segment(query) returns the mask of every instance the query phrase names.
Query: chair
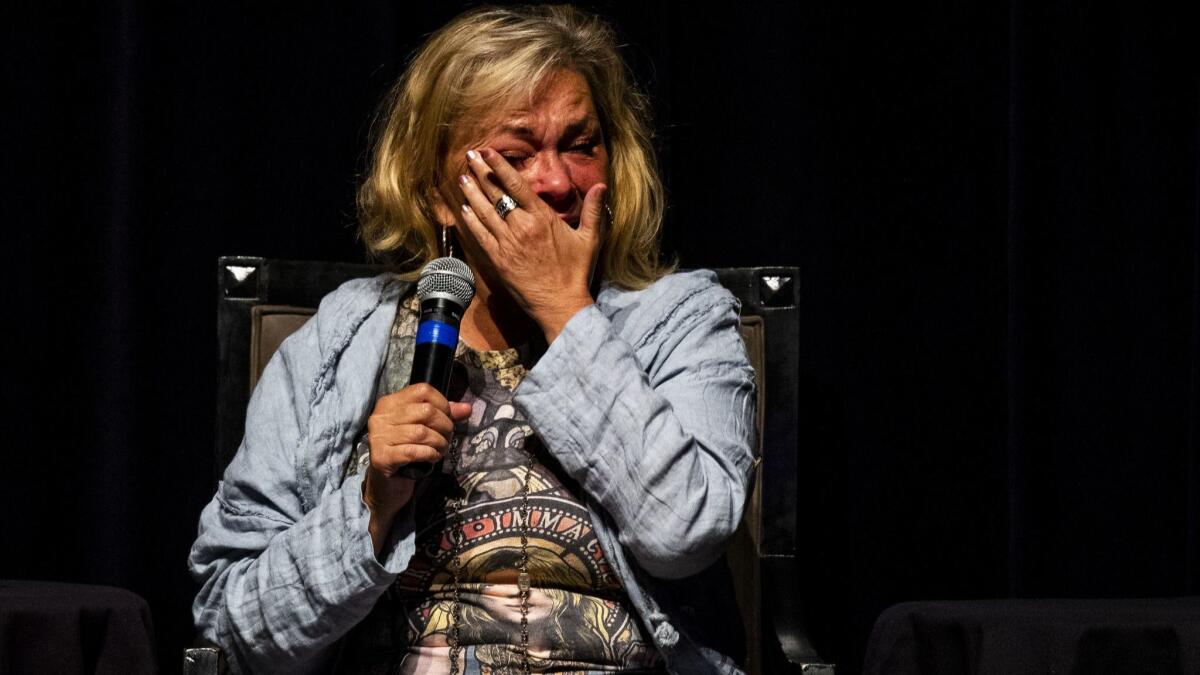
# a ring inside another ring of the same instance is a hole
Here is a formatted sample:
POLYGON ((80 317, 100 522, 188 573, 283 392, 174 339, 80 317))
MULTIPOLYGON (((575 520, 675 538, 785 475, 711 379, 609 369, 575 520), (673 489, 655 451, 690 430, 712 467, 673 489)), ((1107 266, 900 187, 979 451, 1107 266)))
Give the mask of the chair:
MULTIPOLYGON (((802 466, 798 450, 799 348, 798 270, 794 268, 731 268, 716 270, 721 283, 742 302, 742 333, 758 382, 758 425, 762 456, 743 522, 726 552, 746 630, 747 659, 743 665, 750 675, 765 673, 803 673, 833 675, 835 666, 822 662, 809 639, 805 621, 798 549, 798 487, 802 466)), ((347 280, 381 273, 385 267, 357 264, 276 260, 252 257, 221 257, 218 262, 218 316, 219 366, 214 482, 221 475, 240 444, 249 395, 267 361, 286 336, 301 326, 315 311, 320 298, 347 280)), ((217 672, 220 654, 213 646, 186 650, 184 672, 199 675, 217 672)))

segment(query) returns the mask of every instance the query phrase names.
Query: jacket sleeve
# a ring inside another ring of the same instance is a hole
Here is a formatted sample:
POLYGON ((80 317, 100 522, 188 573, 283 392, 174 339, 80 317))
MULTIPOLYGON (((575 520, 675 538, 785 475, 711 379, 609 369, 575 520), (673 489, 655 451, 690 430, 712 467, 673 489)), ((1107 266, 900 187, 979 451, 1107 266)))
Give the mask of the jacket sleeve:
POLYGON ((639 311, 659 312, 662 317, 630 342, 613 323, 620 321, 626 328, 637 321, 607 317, 595 304, 575 314, 519 388, 515 398, 562 467, 607 511, 617 526, 618 538, 647 573, 662 578, 680 578, 697 573, 717 560, 741 519, 754 461, 754 379, 739 332, 738 303, 728 291, 711 282, 679 293, 663 293, 639 311))
POLYGON ((401 512, 383 565, 376 559, 368 529, 369 512, 362 500, 360 480, 349 480, 314 500, 302 494, 297 457, 328 441, 307 424, 319 398, 337 394, 322 388, 322 361, 315 319, 287 340, 268 365, 252 397, 247 415, 245 438, 201 517, 198 536, 189 558, 189 568, 202 587, 193 604, 194 619, 203 636, 223 647, 234 672, 307 672, 322 666, 335 642, 361 620, 411 557, 413 543, 411 510, 401 512))

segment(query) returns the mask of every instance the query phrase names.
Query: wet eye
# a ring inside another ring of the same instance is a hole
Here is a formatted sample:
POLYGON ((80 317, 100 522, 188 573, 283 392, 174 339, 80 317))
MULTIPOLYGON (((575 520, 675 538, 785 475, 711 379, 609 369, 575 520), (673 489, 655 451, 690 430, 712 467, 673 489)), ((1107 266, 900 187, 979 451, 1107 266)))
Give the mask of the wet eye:
POLYGON ((570 152, 578 153, 590 156, 594 155, 598 143, 594 140, 590 139, 577 144, 569 148, 570 152))
POLYGON ((527 156, 514 153, 502 153, 502 157, 504 157, 507 162, 515 167, 517 167, 524 163, 528 158, 527 156))

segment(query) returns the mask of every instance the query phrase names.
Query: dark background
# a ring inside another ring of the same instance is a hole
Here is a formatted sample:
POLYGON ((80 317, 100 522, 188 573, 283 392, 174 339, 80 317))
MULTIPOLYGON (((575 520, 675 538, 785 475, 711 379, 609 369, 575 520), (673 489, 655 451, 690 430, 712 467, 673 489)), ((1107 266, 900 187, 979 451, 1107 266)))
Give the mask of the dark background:
MULTIPOLYGON (((1200 593, 1200 471, 1197 452, 1200 267, 1197 40, 1189 17, 1137 6, 1059 1, 881 8, 857 3, 734 4, 719 12, 650 2, 592 4, 617 23, 639 77, 658 103, 660 142, 671 199, 665 243, 686 267, 782 264, 802 267, 805 448, 826 474, 805 477, 821 496, 802 513, 807 549, 821 564, 814 603, 820 647, 847 672, 857 671, 871 623, 885 606, 907 599, 1167 596, 1200 593)), ((195 588, 184 567, 200 508, 210 499, 215 380, 215 259, 220 253, 359 261, 352 202, 374 104, 422 38, 466 5, 377 2, 304 9, 289 3, 111 3, 4 5, 3 266, 5 277, 4 462, 0 476, 0 576, 127 586, 153 606, 162 669, 176 672, 180 649, 191 637, 189 607, 195 588)))

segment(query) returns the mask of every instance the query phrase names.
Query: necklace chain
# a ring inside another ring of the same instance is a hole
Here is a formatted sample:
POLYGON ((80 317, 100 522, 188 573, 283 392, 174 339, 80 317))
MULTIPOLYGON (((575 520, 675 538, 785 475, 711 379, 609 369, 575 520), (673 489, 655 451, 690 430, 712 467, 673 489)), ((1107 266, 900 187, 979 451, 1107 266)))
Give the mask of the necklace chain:
MULTIPOLYGON (((458 661, 461 650, 460 634, 461 618, 461 563, 460 556, 465 538, 463 527, 462 508, 465 504, 465 498, 447 498, 445 509, 448 534, 452 547, 449 568, 451 573, 453 599, 450 613, 451 623, 448 637, 450 668, 450 675, 459 675, 458 661)), ((520 618, 522 669, 524 675, 531 674, 528 621, 531 580, 528 570, 528 538, 531 521, 531 508, 529 502, 529 481, 535 465, 534 453, 526 450, 527 459, 520 495, 521 500, 520 555, 517 581, 520 601, 520 618)), ((451 470, 450 474, 457 482, 457 472, 460 461, 459 443, 452 441, 450 449, 451 470)))
MULTIPOLYGON (((448 639, 449 647, 450 675, 458 675, 458 658, 460 649, 459 628, 461 624, 460 576, 461 570, 460 553, 464 536, 461 510, 458 508, 460 500, 451 496, 446 502, 445 509, 448 532, 452 547, 451 557, 448 565, 451 573, 453 598, 450 615, 451 624, 448 639)), ((460 458, 457 442, 452 442, 450 447, 451 463, 450 477, 455 478, 460 458)))
POLYGON ((522 521, 521 530, 521 554, 519 566, 518 583, 520 598, 521 626, 521 642, 524 674, 529 675, 530 671, 528 622, 530 583, 530 576, 528 572, 528 536, 531 523, 531 509, 529 503, 529 482, 534 466, 534 456, 532 452, 528 452, 528 461, 522 485, 521 496, 522 521))

